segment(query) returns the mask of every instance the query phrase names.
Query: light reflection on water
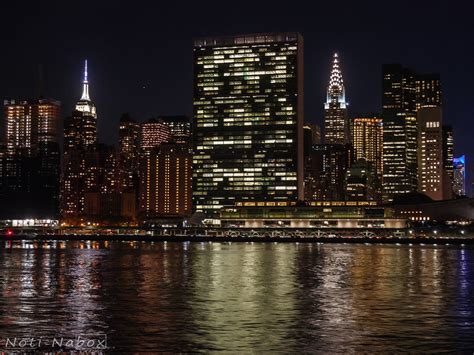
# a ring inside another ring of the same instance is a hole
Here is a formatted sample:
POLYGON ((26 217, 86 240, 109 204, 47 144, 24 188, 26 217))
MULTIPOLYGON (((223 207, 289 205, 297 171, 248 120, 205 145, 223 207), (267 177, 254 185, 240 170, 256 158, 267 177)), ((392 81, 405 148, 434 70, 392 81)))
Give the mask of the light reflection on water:
POLYGON ((189 351, 193 350, 266 351, 403 351, 466 350, 474 347, 474 249, 441 246, 335 245, 312 244, 212 243, 64 242, 22 242, 8 241, 0 246, 0 336, 73 336, 77 334, 107 334, 109 346, 117 350, 132 350, 189 351))

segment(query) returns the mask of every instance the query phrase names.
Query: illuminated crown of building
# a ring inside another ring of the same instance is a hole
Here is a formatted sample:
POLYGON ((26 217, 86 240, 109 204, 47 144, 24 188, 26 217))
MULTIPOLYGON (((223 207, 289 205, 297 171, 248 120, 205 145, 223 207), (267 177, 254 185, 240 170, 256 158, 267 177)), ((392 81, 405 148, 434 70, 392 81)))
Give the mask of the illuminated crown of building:
POLYGON ((88 71, 87 64, 87 60, 85 60, 84 74, 83 85, 83 90, 82 95, 80 99, 81 100, 77 102, 76 106, 76 110, 88 113, 96 118, 96 109, 92 102, 91 102, 89 94, 88 71))
POLYGON ((334 54, 332 69, 330 76, 329 84, 327 92, 327 99, 325 104, 325 108, 328 109, 331 102, 340 104, 340 108, 346 108, 347 104, 345 97, 345 92, 342 75, 342 72, 339 65, 339 58, 337 53, 334 54))

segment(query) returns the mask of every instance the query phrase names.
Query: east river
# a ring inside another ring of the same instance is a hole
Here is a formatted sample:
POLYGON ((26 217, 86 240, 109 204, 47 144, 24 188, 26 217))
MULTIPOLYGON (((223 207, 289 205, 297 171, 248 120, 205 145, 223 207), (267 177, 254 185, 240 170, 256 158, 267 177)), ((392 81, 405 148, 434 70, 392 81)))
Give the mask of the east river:
MULTIPOLYGON (((249 352, 383 352, 406 351, 416 352, 451 351, 473 352, 474 348, 474 249, 468 247, 438 246, 314 244, 304 243, 231 243, 67 242, 2 241, 0 245, 0 351, 5 349, 7 340, 28 337, 39 339, 86 337, 106 337, 107 351, 157 351, 182 352, 223 350, 236 353, 249 352)), ((48 351, 48 344, 43 343, 38 350, 48 351)))

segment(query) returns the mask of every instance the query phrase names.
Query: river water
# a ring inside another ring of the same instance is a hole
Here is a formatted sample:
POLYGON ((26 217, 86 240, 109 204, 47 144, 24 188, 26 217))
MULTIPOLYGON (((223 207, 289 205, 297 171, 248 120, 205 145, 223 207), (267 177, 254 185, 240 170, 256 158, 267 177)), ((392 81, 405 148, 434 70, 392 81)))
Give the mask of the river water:
POLYGON ((0 351, 7 346, 6 339, 29 337, 49 339, 53 337, 106 337, 108 351, 190 351, 271 352, 315 352, 470 351, 474 350, 474 248, 448 246, 358 245, 333 244, 217 243, 82 242, 2 242, 0 247, 0 351))

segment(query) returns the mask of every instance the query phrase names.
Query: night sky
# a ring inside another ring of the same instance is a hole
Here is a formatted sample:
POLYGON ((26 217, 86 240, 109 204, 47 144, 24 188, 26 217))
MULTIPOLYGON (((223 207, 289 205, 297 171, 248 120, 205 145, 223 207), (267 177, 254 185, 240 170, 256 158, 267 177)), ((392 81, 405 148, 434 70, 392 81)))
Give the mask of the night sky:
POLYGON ((100 142, 115 144, 119 118, 123 112, 128 112, 140 122, 154 115, 181 114, 192 115, 192 41, 195 37, 278 31, 300 31, 305 39, 305 121, 322 124, 323 108, 332 55, 336 50, 340 55, 351 116, 361 112, 381 112, 381 63, 399 62, 422 73, 439 72, 442 80, 445 122, 454 126, 456 154, 468 154, 468 165, 474 164, 474 146, 471 142, 474 114, 474 46, 471 10, 453 1, 448 8, 442 8, 439 2, 400 1, 394 2, 297 2, 222 1, 218 2, 195 1, 191 2, 131 1, 122 4, 118 1, 47 1, 2 3, 1 12, 0 98, 28 98, 37 96, 38 65, 43 63, 45 96, 61 100, 63 116, 68 116, 81 93, 83 59, 88 58, 91 97, 98 109, 100 142), (460 17, 459 10, 467 15, 460 17))

